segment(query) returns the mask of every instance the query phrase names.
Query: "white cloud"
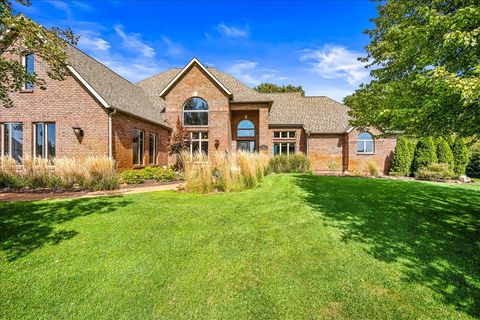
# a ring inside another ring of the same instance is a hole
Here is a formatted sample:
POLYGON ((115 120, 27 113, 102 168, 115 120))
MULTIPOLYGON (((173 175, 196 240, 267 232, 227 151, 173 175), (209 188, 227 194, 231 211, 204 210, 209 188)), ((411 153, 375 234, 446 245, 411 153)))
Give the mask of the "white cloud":
POLYGON ((167 48, 167 52, 172 55, 181 55, 184 51, 180 44, 175 43, 169 38, 165 36, 161 36, 162 41, 163 41, 167 48))
POLYGON ((257 62, 246 60, 240 60, 235 62, 226 69, 227 72, 236 78, 245 83, 249 85, 255 86, 263 82, 274 81, 272 82, 284 80, 287 78, 279 75, 279 71, 272 69, 261 67, 260 68, 257 62))
POLYGON ((251 72, 254 71, 258 64, 258 63, 251 61, 246 60, 242 60, 236 62, 227 69, 227 72, 239 80, 251 85, 257 85, 261 82, 257 78, 252 75, 251 72))
POLYGON ((98 33, 96 33, 89 31, 82 31, 84 32, 79 32, 80 35, 79 44, 78 44, 82 49, 94 51, 94 52, 99 51, 106 51, 110 48, 110 44, 105 40, 99 37, 98 33))
POLYGON ((242 29, 242 28, 237 27, 233 26, 229 26, 223 23, 222 23, 217 26, 217 27, 220 32, 224 35, 228 37, 235 38, 246 38, 250 35, 249 34, 248 26, 242 29))
POLYGON ((329 79, 344 78, 349 84, 354 85, 360 84, 365 79, 369 76, 369 72, 365 67, 365 63, 358 61, 357 58, 362 55, 362 53, 348 50, 346 47, 335 45, 326 45, 319 49, 309 49, 302 51, 300 58, 301 61, 309 61, 314 69, 312 70, 324 78, 329 79))
POLYGON ((143 56, 148 57, 153 57, 156 53, 154 49, 143 41, 140 34, 136 33, 132 33, 128 34, 123 31, 123 26, 117 24, 114 28, 116 32, 122 40, 122 46, 127 49, 135 52, 140 52, 143 56))

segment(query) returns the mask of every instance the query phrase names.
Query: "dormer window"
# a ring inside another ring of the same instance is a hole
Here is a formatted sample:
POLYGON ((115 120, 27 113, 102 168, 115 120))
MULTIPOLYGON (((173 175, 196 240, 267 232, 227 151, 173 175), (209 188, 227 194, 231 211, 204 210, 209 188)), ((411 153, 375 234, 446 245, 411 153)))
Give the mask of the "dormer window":
MULTIPOLYGON (((34 54, 32 53, 28 53, 30 54, 26 54, 23 58, 23 62, 26 74, 33 76, 34 72, 34 54)), ((32 90, 35 88, 34 87, 33 83, 30 82, 26 82, 24 86, 24 89, 27 90, 32 90)))

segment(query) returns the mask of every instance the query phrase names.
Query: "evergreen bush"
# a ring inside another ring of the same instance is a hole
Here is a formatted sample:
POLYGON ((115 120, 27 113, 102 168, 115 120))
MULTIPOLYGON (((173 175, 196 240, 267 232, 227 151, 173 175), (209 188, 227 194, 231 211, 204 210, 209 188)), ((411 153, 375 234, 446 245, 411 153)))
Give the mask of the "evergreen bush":
POLYGON ((427 137, 419 139, 418 143, 417 143, 412 164, 412 172, 415 174, 419 170, 437 162, 435 143, 432 137, 427 137))
POLYGON ((465 174, 467 165, 468 165, 468 150, 464 139, 462 138, 457 138, 454 143, 453 146, 452 150, 454 158, 454 172, 457 176, 465 174))
POLYGON ((448 164, 450 169, 454 169, 454 157, 451 149, 450 146, 447 141, 443 138, 439 138, 437 141, 437 162, 439 163, 443 163, 448 164))

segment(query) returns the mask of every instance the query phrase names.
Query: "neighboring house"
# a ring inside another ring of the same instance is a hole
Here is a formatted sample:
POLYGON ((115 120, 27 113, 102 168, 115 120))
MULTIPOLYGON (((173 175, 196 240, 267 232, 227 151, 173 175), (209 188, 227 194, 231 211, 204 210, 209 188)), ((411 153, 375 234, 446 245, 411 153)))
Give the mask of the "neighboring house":
POLYGON ((44 65, 31 54, 11 59, 22 59, 26 69, 47 79, 47 90, 38 90, 30 84, 26 84, 25 89, 13 95, 15 107, 0 109, 1 135, 1 153, 14 156, 18 160, 27 155, 46 157, 83 157, 96 154, 108 155, 116 160, 120 169, 150 165, 164 165, 172 163, 174 159, 168 157, 167 147, 177 119, 181 120, 191 135, 191 152, 202 151, 210 154, 215 151, 244 150, 254 152, 264 152, 272 155, 302 152, 309 157, 315 172, 365 171, 368 160, 375 162, 380 171, 387 172, 396 141, 395 137, 374 140, 372 135, 380 132, 359 132, 349 125, 348 107, 325 97, 303 97, 297 93, 260 93, 248 87, 228 74, 206 66, 194 58, 184 68, 171 69, 134 84, 126 80, 99 62, 70 45, 67 49, 72 76, 63 81, 55 81, 47 78, 44 65))

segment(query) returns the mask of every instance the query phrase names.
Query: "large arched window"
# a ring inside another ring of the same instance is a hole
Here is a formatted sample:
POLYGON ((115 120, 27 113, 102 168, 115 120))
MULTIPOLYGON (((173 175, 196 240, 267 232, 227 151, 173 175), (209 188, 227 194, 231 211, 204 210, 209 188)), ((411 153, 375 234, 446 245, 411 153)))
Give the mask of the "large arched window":
POLYGON ((208 125, 208 105, 205 100, 197 97, 192 97, 186 101, 183 107, 184 123, 185 126, 204 126, 208 125))
POLYGON ((372 134, 368 132, 363 132, 358 135, 357 140, 357 153, 368 154, 373 154, 374 152, 374 142, 372 134))
POLYGON ((244 120, 240 121, 237 127, 237 137, 242 137, 240 138, 247 137, 254 137, 255 135, 255 128, 253 122, 249 120, 244 120))

